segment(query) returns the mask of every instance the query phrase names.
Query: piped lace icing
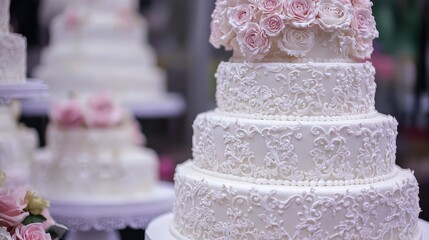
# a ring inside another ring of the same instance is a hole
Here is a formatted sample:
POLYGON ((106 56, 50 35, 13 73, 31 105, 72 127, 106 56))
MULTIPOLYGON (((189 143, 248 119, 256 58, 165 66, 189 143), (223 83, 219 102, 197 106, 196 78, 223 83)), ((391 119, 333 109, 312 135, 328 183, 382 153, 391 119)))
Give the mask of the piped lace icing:
POLYGON ((186 163, 178 169, 175 179, 176 194, 174 228, 181 234, 192 240, 201 239, 222 239, 226 240, 245 239, 367 239, 375 240, 386 239, 415 240, 419 231, 417 221, 420 210, 418 203, 418 185, 411 172, 402 170, 398 176, 388 181, 366 186, 349 188, 345 187, 328 188, 259 186, 224 180, 217 181, 213 178, 206 177, 189 169, 192 163, 186 163))
POLYGON ((286 63, 234 63, 224 62, 219 65, 216 75, 217 81, 216 101, 219 111, 229 114, 238 114, 247 115, 262 119, 267 117, 278 118, 285 118, 290 116, 299 117, 350 117, 366 115, 375 112, 375 93, 376 89, 375 78, 375 70, 371 63, 300 63, 296 64, 286 63))
POLYGON ((330 122, 312 122, 251 120, 232 118, 211 112, 198 115, 194 123, 193 150, 193 157, 197 167, 213 172, 240 177, 271 180, 275 182, 279 180, 287 185, 292 181, 344 181, 348 181, 357 179, 363 183, 369 179, 380 178, 391 175, 395 165, 397 122, 393 117, 379 114, 374 118, 362 120, 344 121, 338 122, 334 125, 330 122))

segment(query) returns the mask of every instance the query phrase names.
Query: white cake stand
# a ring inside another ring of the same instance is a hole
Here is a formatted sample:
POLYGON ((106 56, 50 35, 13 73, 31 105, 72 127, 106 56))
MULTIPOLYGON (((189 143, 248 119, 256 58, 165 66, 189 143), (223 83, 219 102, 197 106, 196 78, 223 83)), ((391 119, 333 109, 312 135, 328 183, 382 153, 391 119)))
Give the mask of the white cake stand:
MULTIPOLYGON (((178 240, 178 239, 174 237, 171 233, 169 228, 173 220, 173 213, 168 213, 158 217, 151 222, 150 223, 146 230, 145 235, 145 240, 178 240)), ((422 232, 422 239, 429 239, 429 223, 423 220, 419 221, 420 228, 422 232)))
POLYGON ((33 79, 28 79, 25 83, 7 84, 0 84, 0 105, 5 105, 9 104, 12 100, 19 99, 19 100, 45 97, 49 94, 49 89, 47 85, 42 82, 44 81, 33 79))
MULTIPOLYGON (((170 93, 163 97, 154 99, 129 100, 125 100, 123 103, 125 107, 131 111, 136 117, 147 118, 166 118, 179 116, 181 114, 185 111, 186 105, 184 98, 180 94, 170 93)), ((22 109, 22 114, 26 116, 46 116, 49 110, 51 100, 48 98, 32 101, 22 101, 21 104, 22 109)))
POLYGON ((50 213, 57 222, 68 227, 69 231, 66 238, 68 240, 93 240, 97 239, 110 240, 120 240, 118 230, 128 227, 135 229, 145 229, 151 220, 164 213, 171 211, 174 199, 174 191, 172 183, 160 183, 151 193, 143 198, 124 201, 97 202, 66 202, 51 200, 50 213))

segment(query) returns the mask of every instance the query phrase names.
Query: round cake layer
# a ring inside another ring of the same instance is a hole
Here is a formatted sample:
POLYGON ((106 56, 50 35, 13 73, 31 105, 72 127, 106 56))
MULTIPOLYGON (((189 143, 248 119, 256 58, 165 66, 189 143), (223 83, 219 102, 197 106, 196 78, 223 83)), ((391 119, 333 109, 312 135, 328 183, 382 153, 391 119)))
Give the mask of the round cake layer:
POLYGON ((26 78, 26 39, 20 35, 11 33, 4 33, 0 32, 0 83, 20 83, 25 82, 26 78))
POLYGON ((124 147, 135 146, 137 145, 137 131, 132 124, 122 124, 121 126, 109 128, 89 128, 91 129, 83 128, 61 128, 56 125, 52 125, 48 126, 47 135, 47 143, 50 149, 56 154, 70 155, 72 156, 78 153, 83 153, 90 154, 95 153, 98 151, 103 151, 107 149, 113 153, 119 153, 123 151, 124 147))
POLYGON ((96 40, 108 42, 114 44, 119 43, 124 46, 141 43, 142 39, 146 39, 148 28, 144 19, 137 15, 137 12, 121 11, 119 10, 105 11, 94 9, 87 7, 87 9, 81 9, 71 8, 67 9, 65 13, 55 18, 51 26, 50 32, 51 34, 51 44, 62 43, 66 42, 70 43, 83 42, 83 39, 88 40, 96 40))
POLYGON ((156 153, 149 149, 142 149, 135 147, 129 146, 115 151, 110 149, 86 151, 85 150, 73 153, 62 153, 50 148, 41 154, 32 165, 32 184, 45 196, 51 200, 76 201, 96 201, 129 200, 135 197, 139 197, 144 195, 156 185, 158 178, 158 165, 156 153))
POLYGON ((63 98, 73 94, 79 96, 101 91, 108 91, 120 100, 154 98, 164 96, 166 92, 166 77, 164 72, 154 66, 150 67, 138 66, 133 65, 131 66, 122 65, 122 66, 107 64, 103 66, 98 64, 98 66, 89 64, 85 66, 80 64, 76 65, 69 65, 62 68, 40 68, 36 75, 40 78, 44 79, 49 86, 52 92, 52 98, 63 98))
POLYGON ((129 66, 134 66, 138 67, 147 66, 153 66, 155 69, 156 59, 155 54, 152 48, 147 45, 142 45, 140 42, 132 45, 119 46, 113 43, 106 44, 104 41, 86 41, 85 42, 69 43, 65 42, 52 45, 43 51, 41 59, 42 64, 41 68, 55 66, 59 71, 69 65, 77 65, 86 66, 84 65, 106 66, 106 64, 112 64, 112 67, 129 66))
POLYGON ((419 205, 418 184, 412 173, 407 170, 401 170, 397 176, 390 180, 368 185, 333 187, 301 187, 258 185, 216 178, 202 174, 192 168, 192 161, 178 167, 175 179, 176 200, 174 210, 175 216, 172 228, 177 238, 194 240, 201 239, 359 239, 402 240, 420 239, 418 225, 419 205))
POLYGON ((375 70, 371 63, 245 63, 224 62, 219 65, 216 75, 217 83, 216 101, 219 111, 244 117, 264 119, 268 118, 281 119, 293 116, 347 117, 375 113, 375 93, 376 89, 375 78, 375 70))
POLYGON ((394 172, 396 148, 397 122, 393 117, 380 114, 368 119, 336 121, 330 122, 304 121, 275 121, 246 119, 229 117, 213 112, 199 114, 194 123, 193 150, 193 157, 197 166, 214 174, 223 174, 225 178, 240 178, 242 181, 284 185, 333 185, 343 185, 369 183, 389 179, 394 172))

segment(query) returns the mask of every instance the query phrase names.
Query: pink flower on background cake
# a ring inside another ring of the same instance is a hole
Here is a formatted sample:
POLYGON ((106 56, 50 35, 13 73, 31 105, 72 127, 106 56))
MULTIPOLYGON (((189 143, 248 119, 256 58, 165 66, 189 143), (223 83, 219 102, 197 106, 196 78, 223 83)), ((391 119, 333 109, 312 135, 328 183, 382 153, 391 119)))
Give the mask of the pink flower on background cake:
POLYGON ((260 25, 267 35, 273 37, 278 36, 285 27, 284 21, 282 17, 280 15, 276 14, 271 14, 262 19, 260 25))
POLYGON ((51 113, 51 117, 52 121, 62 127, 69 128, 71 128, 82 127, 84 123, 83 109, 80 102, 76 100, 66 100, 68 101, 61 102, 53 106, 51 113))
POLYGON ((16 228, 14 236, 13 235, 14 240, 51 240, 51 236, 45 232, 45 229, 42 223, 31 223, 33 224, 25 225, 20 225, 20 226, 16 228))
POLYGON ((229 21, 230 24, 237 30, 242 28, 247 24, 251 22, 255 15, 256 8, 254 5, 250 4, 241 4, 237 6, 229 9, 228 8, 227 14, 229 21))
POLYGON ((282 41, 279 41, 278 48, 283 51, 292 56, 299 57, 304 55, 313 48, 315 39, 315 33, 307 29, 286 28, 283 35, 282 41))
POLYGON ((26 208, 25 194, 26 194, 24 190, 17 188, 19 189, 0 189, 0 225, 6 227, 15 227, 21 224, 21 222, 30 214, 22 209, 26 208))
POLYGON ((343 29, 347 29, 350 25, 352 17, 353 17, 348 8, 350 8, 345 3, 341 3, 333 0, 321 0, 320 3, 318 13, 318 22, 321 27, 326 30, 343 29))
POLYGON ((86 124, 90 127, 97 127, 102 128, 114 126, 119 125, 123 118, 123 114, 120 108, 117 107, 112 98, 109 94, 101 93, 90 97, 88 100, 88 105, 87 110, 85 116, 85 120, 86 124))
POLYGON ((254 23, 250 23, 238 33, 237 40, 240 47, 241 53, 246 57, 254 59, 261 59, 268 54, 271 47, 270 41, 266 33, 262 30, 258 24, 254 23))
POLYGON ((318 1, 314 0, 287 0, 284 5, 285 16, 290 22, 293 26, 298 27, 307 27, 314 22, 317 14, 317 7, 318 1))
POLYGON ((281 0, 259 0, 255 1, 257 2, 258 9, 264 13, 280 13, 283 9, 283 1, 281 0))

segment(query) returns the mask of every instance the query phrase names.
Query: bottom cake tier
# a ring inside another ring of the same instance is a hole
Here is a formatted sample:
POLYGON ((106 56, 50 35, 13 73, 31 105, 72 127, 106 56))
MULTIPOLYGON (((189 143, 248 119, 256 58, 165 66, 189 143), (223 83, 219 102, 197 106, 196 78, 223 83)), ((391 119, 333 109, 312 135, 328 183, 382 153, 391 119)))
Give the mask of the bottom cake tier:
POLYGON ((206 175, 200 172, 193 162, 189 161, 176 168, 175 185, 176 200, 174 210, 174 223, 170 228, 173 235, 178 239, 231 239, 312 239, 365 239, 390 240, 405 239, 414 240, 421 239, 421 233, 418 226, 418 216, 420 212, 418 184, 412 172, 408 170, 398 169, 397 173, 392 179, 371 184, 324 187, 274 186, 270 185, 261 185, 244 182, 233 181, 206 175))
POLYGON ((150 149, 130 148, 125 149, 121 154, 113 156, 106 151, 104 155, 100 153, 98 159, 92 158, 87 155, 77 153, 67 159, 64 155, 60 162, 50 150, 45 150, 39 153, 32 165, 31 178, 33 184, 40 193, 50 200, 74 202, 93 202, 131 201, 146 196, 155 187, 158 182, 158 159, 156 153, 150 149))

